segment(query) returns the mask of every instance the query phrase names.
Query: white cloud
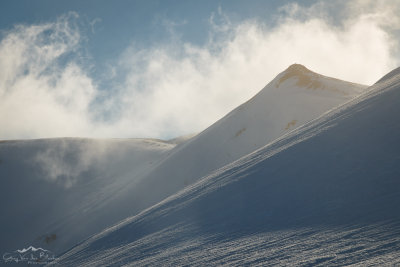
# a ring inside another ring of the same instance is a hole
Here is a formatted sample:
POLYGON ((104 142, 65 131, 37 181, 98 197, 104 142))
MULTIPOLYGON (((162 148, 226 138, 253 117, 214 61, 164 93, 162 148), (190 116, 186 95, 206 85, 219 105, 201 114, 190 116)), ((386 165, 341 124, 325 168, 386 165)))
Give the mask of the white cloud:
POLYGON ((77 15, 72 13, 61 17, 54 23, 30 26, 18 26, 11 32, 4 37, 0 44, 0 90, 0 122, 2 126, 0 130, 0 138, 23 138, 76 135, 80 133, 87 134, 91 129, 89 105, 96 92, 91 80, 77 64, 72 61, 63 66, 58 63, 59 59, 77 49, 80 39, 79 32, 71 26, 72 21, 77 15))
POLYGON ((66 136, 127 137, 145 136, 162 138, 202 130, 256 93, 280 72, 293 63, 300 63, 323 74, 355 82, 371 84, 399 63, 395 54, 399 45, 393 32, 399 28, 399 4, 393 1, 341 1, 342 9, 321 2, 307 8, 292 4, 281 9, 281 15, 276 26, 271 27, 258 20, 233 23, 221 10, 210 18, 210 37, 207 45, 199 46, 177 40, 178 35, 174 33, 172 44, 163 44, 140 50, 133 45, 122 53, 119 65, 111 67, 114 73, 122 72, 127 73, 119 87, 106 97, 101 98, 102 94, 86 71, 71 57, 66 59, 67 65, 58 64, 60 58, 76 53, 79 49, 80 31, 73 26, 74 14, 62 17, 53 23, 29 26, 18 26, 3 38, 0 44, 0 66, 3 71, 0 76, 0 138, 24 138, 66 136), (104 112, 113 112, 112 120, 101 121, 94 119, 102 116, 104 112), (329 16, 334 11, 335 17, 329 16), (99 103, 100 97, 104 102, 99 103))

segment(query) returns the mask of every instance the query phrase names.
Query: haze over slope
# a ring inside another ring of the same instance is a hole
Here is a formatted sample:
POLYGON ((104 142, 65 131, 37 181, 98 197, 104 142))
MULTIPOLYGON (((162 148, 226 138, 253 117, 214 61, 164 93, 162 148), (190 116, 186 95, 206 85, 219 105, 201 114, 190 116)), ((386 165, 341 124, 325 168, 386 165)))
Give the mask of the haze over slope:
POLYGON ((231 112, 207 129, 176 149, 157 166, 138 184, 125 189, 126 198, 119 204, 129 203, 131 211, 135 213, 158 202, 213 171, 267 144, 282 135, 305 123, 319 116, 323 113, 349 100, 362 92, 367 86, 347 82, 319 75, 298 64, 294 64, 280 74, 256 95, 251 99, 231 112))
POLYGON ((0 222, 1 236, 0 249, 2 253, 24 248, 31 245, 45 247, 57 253, 70 247, 80 240, 127 216, 123 211, 114 211, 114 217, 106 217, 101 221, 96 221, 96 214, 110 212, 102 208, 109 202, 113 202, 120 192, 127 184, 136 182, 176 145, 158 140, 147 139, 105 140, 70 138, 59 138, 49 139, 18 141, 6 141, 0 142, 0 176, 1 180, 0 195, 0 208, 3 213, 0 222))
POLYGON ((398 208, 400 204, 400 156, 398 152, 400 143, 400 118, 394 114, 400 114, 400 75, 393 75, 371 87, 365 94, 284 136, 272 143, 205 177, 198 182, 137 215, 109 228, 79 245, 61 257, 58 262, 70 266, 117 265, 129 264, 134 266, 149 265, 241 265, 245 264, 274 265, 369 265, 400 264, 400 229, 398 208))
POLYGON ((255 96, 251 99, 237 108, 213 125, 197 136, 172 157, 166 160, 167 169, 172 160, 176 165, 185 160, 186 164, 185 169, 181 168, 173 169, 169 176, 180 176, 192 181, 263 146, 297 127, 361 93, 366 86, 347 82, 319 75, 298 64, 294 64, 280 74, 255 96))
POLYGON ((171 142, 145 139, 121 140, 60 139, 4 142, 0 144, 0 176, 4 185, 0 190, 2 209, 6 215, 0 223, 0 229, 4 232, 0 251, 18 249, 22 246, 33 245, 44 246, 57 253, 67 249, 89 236, 122 219, 135 214, 171 195, 205 175, 263 146, 300 125, 359 94, 366 86, 346 82, 330 78, 311 72, 303 66, 295 64, 279 75, 254 97, 227 115, 219 121, 195 137, 175 147, 171 142), (24 228, 22 224, 28 218, 32 218, 29 228, 24 228))
POLYGON ((192 182, 200 177, 257 149, 299 126, 361 93, 367 86, 347 82, 319 75, 298 64, 294 64, 280 74, 256 95, 251 99, 234 110, 194 138, 168 159, 158 169, 167 177, 183 178, 192 182), (170 168, 171 165, 178 166, 181 162, 185 162, 184 168, 170 168))

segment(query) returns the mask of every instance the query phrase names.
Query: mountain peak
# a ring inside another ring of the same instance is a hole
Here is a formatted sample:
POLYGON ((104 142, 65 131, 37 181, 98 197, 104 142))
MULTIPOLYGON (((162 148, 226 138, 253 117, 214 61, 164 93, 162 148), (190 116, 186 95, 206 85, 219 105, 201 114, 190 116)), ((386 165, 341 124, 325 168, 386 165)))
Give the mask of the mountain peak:
POLYGON ((278 87, 287 80, 294 78, 297 80, 296 85, 300 86, 301 87, 313 88, 314 89, 319 88, 323 85, 321 83, 314 78, 319 75, 311 71, 304 66, 300 64, 293 64, 290 66, 280 75, 276 84, 276 87, 278 87))
POLYGON ((324 94, 328 93, 329 94, 341 97, 346 96, 356 95, 362 91, 366 86, 361 85, 343 81, 325 76, 314 72, 310 70, 303 65, 299 64, 291 64, 286 70, 281 73, 274 79, 273 83, 276 88, 288 89, 289 88, 302 88, 313 91, 318 92, 320 95, 324 90, 324 94))
POLYGON ((285 71, 286 72, 294 72, 299 73, 310 72, 312 72, 303 65, 295 63, 295 64, 290 65, 285 71))

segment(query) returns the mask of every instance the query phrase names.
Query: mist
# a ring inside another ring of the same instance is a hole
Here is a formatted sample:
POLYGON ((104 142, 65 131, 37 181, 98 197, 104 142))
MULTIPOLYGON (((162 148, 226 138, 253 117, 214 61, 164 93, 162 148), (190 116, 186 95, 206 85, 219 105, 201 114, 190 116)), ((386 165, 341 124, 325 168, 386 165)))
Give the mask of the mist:
POLYGON ((294 63, 300 63, 321 74, 357 83, 370 85, 399 64, 398 58, 399 3, 392 1, 341 1, 339 6, 319 2, 309 7, 292 4, 280 7, 273 27, 258 19, 234 22, 220 9, 210 15, 208 39, 203 46, 181 40, 173 24, 167 30, 171 36, 170 40, 141 49, 134 43, 122 51, 115 65, 104 71, 104 75, 113 80, 114 88, 105 88, 92 74, 90 64, 81 59, 85 39, 78 27, 79 14, 73 12, 61 16, 53 22, 31 25, 17 25, 11 30, 3 34, 0 43, 0 122, 0 139, 23 139, 72 136, 109 138, 144 137, 167 139, 182 135, 201 131, 258 92, 279 73, 294 63))

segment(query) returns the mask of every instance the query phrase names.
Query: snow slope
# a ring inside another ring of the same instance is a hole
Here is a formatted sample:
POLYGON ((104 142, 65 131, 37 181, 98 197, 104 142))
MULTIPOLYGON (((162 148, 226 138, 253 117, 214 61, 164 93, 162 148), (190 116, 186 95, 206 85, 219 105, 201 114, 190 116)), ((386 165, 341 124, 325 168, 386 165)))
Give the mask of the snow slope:
MULTIPOLYGON (((129 209, 134 215, 191 184, 203 176, 253 151, 262 147, 280 136, 313 119, 332 108, 337 106, 360 94, 367 87, 319 75, 298 64, 294 64, 281 73, 254 97, 228 114, 204 131, 175 149, 138 183, 126 186, 120 194, 120 201, 112 204, 116 207, 129 209)), ((115 207, 107 207, 109 211, 115 207)))
POLYGON ((400 104, 400 75, 394 75, 376 84, 361 96, 282 137, 262 148, 214 172, 183 190, 135 216, 131 217, 83 242, 59 258, 58 263, 70 266, 117 265, 172 265, 215 265, 240 266, 248 264, 259 265, 350 265, 371 266, 400 264, 400 153, 400 104))
POLYGON ((359 94, 367 87, 323 76, 310 71, 303 66, 295 64, 280 74, 255 96, 200 134, 192 138, 178 138, 167 142, 145 139, 115 140, 62 139, 6 142, 0 143, 0 177, 4 185, 0 190, 2 209, 5 215, 0 222, 2 238, 0 252, 17 249, 31 245, 44 247, 58 253, 112 224, 128 216, 136 214, 176 192, 205 175, 265 145, 285 133, 359 94), (24 222, 30 219, 30 227, 24 227, 24 222))
POLYGON ((0 252, 4 253, 32 245, 44 247, 58 253, 70 247, 85 238, 124 218, 130 214, 118 209, 113 210, 113 216, 97 220, 100 214, 111 212, 103 209, 104 205, 111 203, 117 198, 119 193, 127 184, 134 183, 144 175, 175 146, 175 144, 149 139, 104 140, 69 138, 48 139, 19 141, 0 141, 0 209, 2 213, 0 220, 0 229, 1 233, 0 252))
POLYGON ((189 184, 212 171, 225 165, 267 144, 280 136, 313 119, 332 108, 337 106, 360 94, 367 87, 362 85, 347 82, 319 75, 298 64, 294 64, 280 74, 256 95, 251 99, 234 110, 188 142, 164 161, 162 165, 153 173, 155 177, 173 177, 176 182, 182 184, 189 184))

